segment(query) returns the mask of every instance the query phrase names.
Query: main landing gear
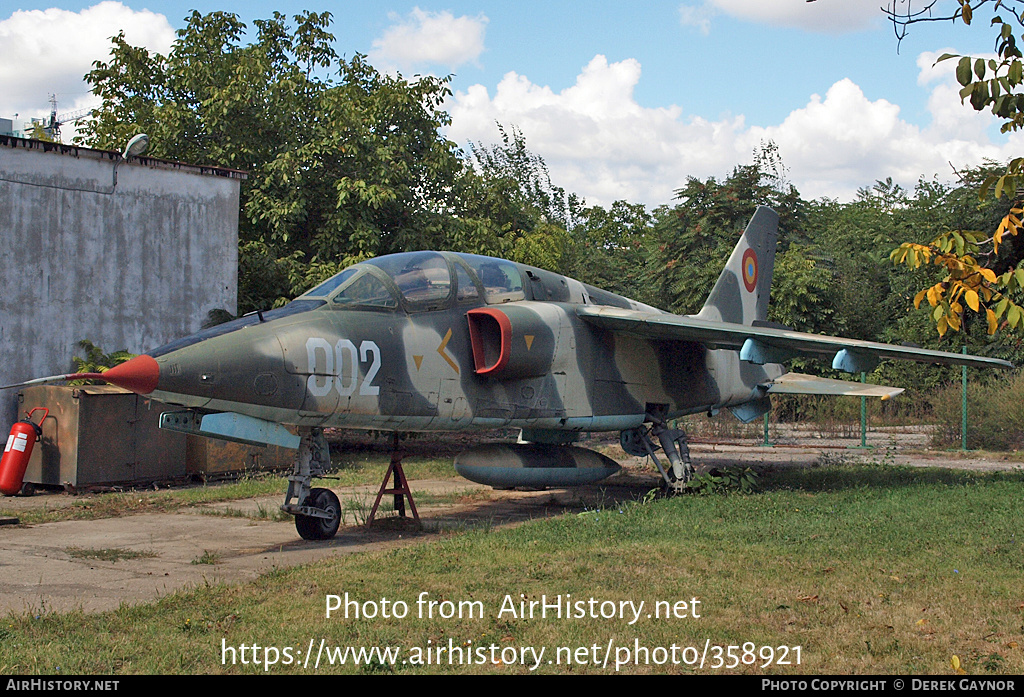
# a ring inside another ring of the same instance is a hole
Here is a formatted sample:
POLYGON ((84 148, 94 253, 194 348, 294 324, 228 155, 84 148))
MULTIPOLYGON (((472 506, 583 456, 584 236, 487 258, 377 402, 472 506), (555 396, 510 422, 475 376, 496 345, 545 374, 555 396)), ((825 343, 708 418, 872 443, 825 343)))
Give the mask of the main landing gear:
POLYGON ((620 432, 620 442, 624 450, 631 455, 641 457, 650 456, 664 480, 664 488, 671 493, 677 493, 684 490, 687 482, 694 476, 694 469, 691 460, 685 432, 680 429, 670 429, 663 420, 651 415, 651 424, 620 432), (654 452, 660 447, 670 462, 668 470, 664 469, 654 452))
POLYGON ((312 479, 325 473, 330 467, 330 457, 327 443, 321 428, 303 429, 298 453, 289 484, 285 502, 281 507, 282 511, 294 515, 296 530, 304 540, 325 540, 333 538, 339 528, 341 516, 341 507, 339 499, 331 490, 323 488, 311 488, 312 479))

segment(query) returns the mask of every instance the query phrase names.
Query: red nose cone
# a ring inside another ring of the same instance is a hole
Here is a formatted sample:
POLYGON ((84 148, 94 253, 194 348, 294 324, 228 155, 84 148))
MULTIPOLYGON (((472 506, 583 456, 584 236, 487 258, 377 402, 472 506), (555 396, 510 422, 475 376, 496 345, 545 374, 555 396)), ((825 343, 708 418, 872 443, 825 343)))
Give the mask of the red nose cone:
POLYGON ((143 354, 102 373, 100 378, 107 382, 139 394, 151 394, 157 387, 159 376, 159 367, 155 359, 148 355, 143 354))

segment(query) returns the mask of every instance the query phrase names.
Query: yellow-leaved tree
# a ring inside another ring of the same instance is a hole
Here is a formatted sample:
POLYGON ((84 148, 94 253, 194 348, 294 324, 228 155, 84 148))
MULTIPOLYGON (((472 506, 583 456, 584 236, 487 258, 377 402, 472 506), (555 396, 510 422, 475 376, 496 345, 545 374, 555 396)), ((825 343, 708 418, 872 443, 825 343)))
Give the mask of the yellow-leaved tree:
MULTIPOLYGON (((1001 244, 1024 229, 1024 209, 1021 202, 1024 167, 1024 157, 1011 160, 1004 173, 988 176, 979 189, 980 199, 1005 197, 1014 202, 994 231, 950 230, 936 236, 927 244, 903 243, 889 255, 894 263, 912 268, 934 265, 943 269, 945 275, 940 281, 916 294, 913 302, 917 308, 926 300, 932 308, 931 316, 939 334, 961 329, 966 310, 985 315, 989 334, 995 334, 1000 326, 1024 330, 1024 308, 1014 299, 1024 288, 1024 268, 1009 267, 998 273, 992 268, 996 264, 1001 244)), ((886 12, 901 39, 911 24, 940 19, 971 25, 979 10, 986 6, 993 14, 990 25, 996 34, 996 58, 988 58, 943 54, 938 61, 957 60, 956 77, 961 87, 960 99, 978 111, 987 110, 1003 121, 1001 129, 1004 133, 1024 129, 1024 62, 1015 31, 1024 39, 1024 4, 1018 0, 959 0, 953 14, 944 17, 936 16, 937 0, 930 0, 915 7, 912 0, 890 0, 886 12)))

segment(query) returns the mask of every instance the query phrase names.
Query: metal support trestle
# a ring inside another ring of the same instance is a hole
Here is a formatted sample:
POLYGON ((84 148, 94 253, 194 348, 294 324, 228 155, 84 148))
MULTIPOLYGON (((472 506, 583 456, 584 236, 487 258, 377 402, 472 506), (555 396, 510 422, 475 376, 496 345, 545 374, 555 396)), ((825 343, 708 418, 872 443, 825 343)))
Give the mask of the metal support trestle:
POLYGON ((372 524, 382 498, 386 494, 394 494, 394 507, 400 518, 405 518, 405 498, 407 498, 413 517, 419 526, 420 521, 408 481, 401 464, 403 454, 399 448, 399 439, 397 431, 393 438, 393 447, 391 461, 365 525, 368 527, 372 524), (389 481, 394 475, 394 486, 389 488, 389 481))

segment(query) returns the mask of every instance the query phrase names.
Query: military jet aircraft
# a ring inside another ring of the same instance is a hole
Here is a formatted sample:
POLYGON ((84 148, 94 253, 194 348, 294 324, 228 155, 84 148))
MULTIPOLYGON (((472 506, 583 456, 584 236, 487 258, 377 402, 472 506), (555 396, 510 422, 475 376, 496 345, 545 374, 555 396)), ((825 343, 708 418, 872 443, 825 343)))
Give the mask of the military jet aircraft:
MULTIPOLYGON (((691 471, 684 433, 669 426, 679 416, 728 408, 744 422, 766 413, 772 393, 867 395, 888 398, 902 390, 788 373, 781 363, 798 354, 828 358, 835 368, 854 373, 873 369, 880 359, 905 359, 923 362, 1012 367, 1002 360, 791 331, 766 320, 776 247, 778 215, 761 206, 752 217, 701 311, 695 316, 676 316, 557 274, 501 259, 459 253, 424 251, 383 256, 351 266, 280 309, 255 313, 164 345, 95 377, 184 410, 163 413, 161 426, 231 440, 299 448, 283 510, 295 515, 298 532, 306 539, 328 539, 336 533, 340 517, 337 497, 327 489, 311 489, 311 479, 330 465, 323 428, 336 427, 395 431, 463 431, 511 427, 521 429, 520 444, 477 446, 455 459, 462 476, 496 486, 561 486, 595 481, 616 471, 619 465, 599 454, 569 445, 582 431, 618 431, 628 453, 653 456, 661 448, 670 466, 658 466, 669 488, 685 482, 691 471)), ((57 376, 22 384, 40 383, 70 376, 57 376)))

